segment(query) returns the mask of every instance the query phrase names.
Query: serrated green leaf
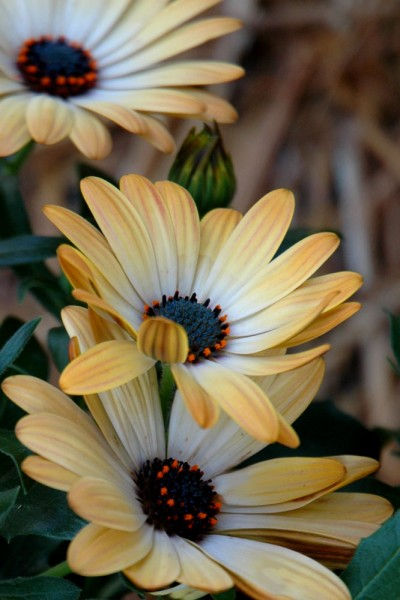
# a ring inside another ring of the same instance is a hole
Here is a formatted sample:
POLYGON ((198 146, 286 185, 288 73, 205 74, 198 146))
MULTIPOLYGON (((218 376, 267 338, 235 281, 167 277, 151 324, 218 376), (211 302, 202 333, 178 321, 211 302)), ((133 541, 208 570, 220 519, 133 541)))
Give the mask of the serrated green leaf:
POLYGON ((68 506, 65 493, 47 487, 33 482, 25 496, 20 492, 15 505, 10 511, 2 527, 2 535, 8 540, 20 535, 38 535, 55 539, 72 539, 85 523, 68 506))
POLYGON ((41 262, 46 259, 55 256, 58 246, 63 242, 63 238, 57 237, 30 235, 20 235, 0 240, 0 267, 7 267, 24 264, 29 264, 41 262))
POLYGON ((10 511, 13 507, 19 493, 20 487, 16 487, 11 489, 0 492, 0 526, 7 517, 10 511))
POLYGON ((352 561, 342 575, 343 580, 351 591, 353 600, 398 600, 400 595, 400 512, 398 512, 390 519, 374 534, 361 542, 352 561))
POLYGON ((17 440, 13 431, 9 431, 4 429, 0 429, 0 451, 11 459, 17 471, 21 484, 21 486, 24 492, 26 491, 23 475, 20 469, 20 464, 24 458, 30 454, 30 451, 17 440))
POLYGON ((63 326, 50 329, 48 333, 48 346, 53 360, 57 368, 61 372, 69 362, 68 346, 69 344, 69 337, 64 327, 63 326))
POLYGON ((0 351, 0 375, 2 375, 7 368, 14 362, 23 350, 28 341, 32 336, 34 331, 41 320, 41 318, 36 318, 21 326, 16 332, 4 345, 0 351))
POLYGON ((12 600, 17 599, 28 600, 78 600, 80 595, 81 590, 74 584, 66 580, 54 577, 37 576, 39 577, 30 577, 24 578, 20 577, 13 579, 0 581, 0 597, 4 600, 12 600))

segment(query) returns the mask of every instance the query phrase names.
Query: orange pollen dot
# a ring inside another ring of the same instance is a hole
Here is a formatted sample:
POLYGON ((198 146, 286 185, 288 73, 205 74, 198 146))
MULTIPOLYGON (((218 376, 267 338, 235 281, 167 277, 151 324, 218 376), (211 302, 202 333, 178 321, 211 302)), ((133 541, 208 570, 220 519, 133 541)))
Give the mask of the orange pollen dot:
POLYGON ((190 469, 190 471, 197 471, 199 470, 199 466, 197 465, 193 465, 190 469))
POLYGON ((210 347, 209 349, 208 347, 203 350, 203 354, 206 358, 207 357, 212 354, 211 353, 210 347))
POLYGON ((220 510, 222 506, 222 503, 218 501, 216 501, 211 504, 211 508, 212 508, 220 510))
POLYGON ((220 343, 221 348, 224 348, 227 344, 226 340, 221 340, 220 343))
POLYGON ((97 78, 97 76, 95 72, 91 71, 85 75, 85 80, 89 82, 94 82, 97 78))
POLYGON ((77 78, 73 76, 70 76, 66 79, 68 79, 68 83, 72 85, 75 85, 77 82, 77 78))
POLYGON ((194 519, 192 518, 194 518, 192 514, 188 513, 183 516, 183 519, 186 521, 190 521, 194 519))
POLYGON ((160 305, 159 301, 153 301, 152 304, 154 307, 159 307, 160 305))
POLYGON ((57 85, 65 85, 67 81, 66 77, 59 75, 61 76, 57 76, 56 81, 57 85))
POLYGON ((215 345, 215 349, 218 350, 220 350, 222 346, 221 347, 221 343, 216 343, 215 345))
POLYGON ((163 496, 167 495, 168 494, 168 490, 167 487, 162 487, 160 490, 160 494, 163 496))
POLYGON ((168 465, 164 465, 162 469, 163 473, 168 473, 169 471, 170 470, 168 465))
POLYGON ((201 512, 200 511, 197 515, 198 518, 202 520, 206 518, 207 517, 207 513, 201 512))
POLYGON ((46 76, 44 77, 42 77, 40 81, 41 85, 45 86, 49 86, 51 82, 51 81, 50 77, 46 76))
POLYGON ((176 459, 172 462, 171 467, 175 469, 179 466, 179 464, 178 460, 176 460, 176 459))
POLYGON ((167 505, 171 507, 173 507, 175 504, 175 500, 171 498, 167 500, 167 505))
POLYGON ((218 522, 216 518, 209 518, 208 522, 209 522, 211 526, 215 526, 217 523, 218 522))
POLYGON ((34 65, 28 65, 26 68, 26 72, 29 73, 36 73, 38 71, 38 67, 34 65))
POLYGON ((224 315, 220 317, 219 316, 219 321, 221 322, 225 322, 227 320, 227 316, 226 314, 224 315))
POLYGON ((223 330, 226 335, 229 335, 230 333, 230 329, 231 328, 227 327, 223 330))
POLYGON ((187 358, 188 362, 194 362, 196 359, 196 355, 193 353, 189 353, 187 358))
POLYGON ((157 478, 159 479, 163 478, 164 474, 162 471, 158 471, 160 472, 157 472, 157 478))

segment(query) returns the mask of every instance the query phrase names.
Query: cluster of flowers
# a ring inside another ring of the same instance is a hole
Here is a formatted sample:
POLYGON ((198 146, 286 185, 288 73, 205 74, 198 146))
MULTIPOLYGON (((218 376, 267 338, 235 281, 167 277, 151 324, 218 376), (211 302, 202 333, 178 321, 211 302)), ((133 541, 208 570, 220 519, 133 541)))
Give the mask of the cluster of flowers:
MULTIPOLYGON (((177 582, 212 594, 236 586, 254 598, 349 599, 345 585, 329 568, 344 567, 360 540, 374 531, 392 512, 388 501, 370 494, 336 493, 341 487, 374 471, 378 464, 372 459, 352 456, 279 458, 236 467, 274 441, 293 448, 300 444, 292 424, 314 398, 323 376, 326 344, 292 353, 290 348, 314 340, 358 311, 359 303, 346 301, 361 286, 361 277, 352 271, 312 277, 339 245, 335 233, 314 234, 274 258, 289 226, 295 208, 292 193, 280 189, 264 196, 245 216, 230 208, 211 209, 200 222, 195 204, 187 190, 167 180, 154 184, 139 175, 123 176, 119 189, 96 177, 83 180, 81 190, 98 227, 63 207, 47 206, 44 213, 73 244, 59 247, 59 261, 74 290, 74 297, 88 307, 67 306, 61 316, 70 337, 71 361, 60 377, 61 390, 30 376, 13 376, 2 382, 5 394, 28 413, 15 428, 19 440, 35 453, 24 461, 23 470, 34 480, 67 492, 70 507, 88 522, 69 546, 68 563, 75 572, 92 577, 122 571, 135 585, 147 590, 159 590, 177 582), (166 433, 160 403, 156 367, 160 364, 177 384, 166 433), (83 410, 64 393, 83 395, 89 412, 83 410)), ((65 2, 60 0, 22 2, 18 28, 8 2, 1 1, 1 27, 0 150, 5 155, 18 149, 31 138, 50 145, 67 136, 89 157, 103 157, 110 149, 109 133, 92 111, 142 136, 163 150, 172 150, 174 143, 163 125, 147 113, 156 111, 228 122, 236 116, 229 104, 205 91, 186 87, 230 80, 242 74, 238 67, 212 61, 191 61, 154 68, 155 63, 237 28, 237 20, 218 17, 180 26, 219 0, 65 2)))

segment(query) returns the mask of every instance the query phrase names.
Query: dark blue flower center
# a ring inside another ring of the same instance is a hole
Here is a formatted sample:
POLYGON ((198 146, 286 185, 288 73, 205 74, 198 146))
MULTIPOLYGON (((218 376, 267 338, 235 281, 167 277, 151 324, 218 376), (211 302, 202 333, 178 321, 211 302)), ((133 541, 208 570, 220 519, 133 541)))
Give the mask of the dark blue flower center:
POLYGON ((81 94, 94 87, 97 81, 97 66, 90 53, 75 42, 69 42, 63 37, 53 39, 47 36, 43 36, 37 39, 29 39, 23 45, 18 53, 17 65, 26 84, 31 90, 65 98, 81 94))
POLYGON ((155 527, 155 529, 164 530, 169 536, 178 535, 194 541, 200 541, 205 534, 210 532, 217 522, 216 515, 220 512, 221 504, 215 491, 211 481, 203 478, 204 474, 197 465, 191 466, 187 463, 171 458, 163 459, 156 458, 146 461, 140 470, 132 475, 136 484, 137 496, 147 517, 147 522, 155 527))
POLYGON ((208 358, 215 352, 225 347, 226 343, 225 337, 229 334, 229 325, 226 320, 226 315, 220 316, 221 308, 218 304, 214 308, 210 308, 210 300, 208 299, 203 303, 198 303, 196 295, 182 297, 177 290, 174 296, 163 296, 161 302, 153 300, 152 307, 145 305, 144 318, 162 316, 179 324, 184 328, 188 337, 189 347, 188 362, 197 362, 200 357, 208 358))

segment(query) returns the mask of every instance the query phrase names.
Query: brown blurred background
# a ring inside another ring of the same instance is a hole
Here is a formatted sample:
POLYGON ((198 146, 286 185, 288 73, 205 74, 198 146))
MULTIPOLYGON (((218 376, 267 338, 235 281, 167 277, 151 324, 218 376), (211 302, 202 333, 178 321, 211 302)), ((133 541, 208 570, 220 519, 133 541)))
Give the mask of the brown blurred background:
MULTIPOLYGON (((225 0, 216 12, 242 18, 243 30, 199 49, 193 55, 241 63, 248 72, 243 80, 216 88, 217 92, 230 99, 240 112, 237 124, 222 128, 227 149, 232 155, 238 179, 234 207, 245 210, 272 187, 289 187, 296 193, 297 207, 294 225, 309 228, 339 230, 344 238, 340 249, 327 265, 329 270, 349 269, 362 272, 366 282, 358 297, 364 304, 362 311, 328 337, 333 346, 327 358, 328 372, 319 397, 333 397, 341 409, 356 416, 370 427, 400 428, 400 381, 391 370, 387 358, 390 354, 388 322, 383 310, 400 311, 400 0, 225 0)), ((23 171, 23 192, 36 234, 56 234, 41 213, 40 207, 47 202, 67 205, 77 182, 74 165, 80 158, 66 142, 50 148, 36 148, 23 171)), ((115 146, 111 156, 95 165, 116 177, 129 172, 138 172, 153 179, 166 178, 173 157, 162 155, 136 137, 114 130, 115 146)), ((45 313, 29 296, 21 305, 17 305, 14 275, 2 270, 1 313, 21 316, 26 319, 45 313)), ((400 483, 400 463, 388 447, 381 477, 388 481, 400 483)), ((171 119, 170 126, 179 144, 194 123, 171 119)), ((48 327, 55 322, 47 315, 40 326, 40 335, 44 340, 48 327)))

